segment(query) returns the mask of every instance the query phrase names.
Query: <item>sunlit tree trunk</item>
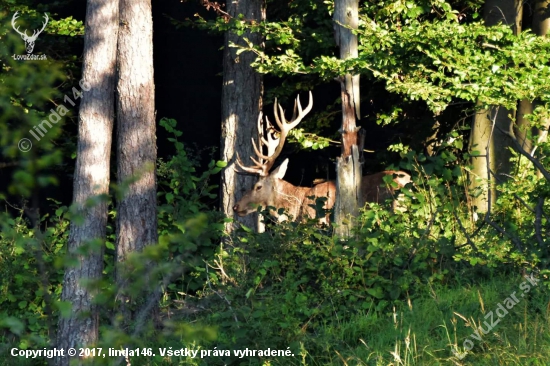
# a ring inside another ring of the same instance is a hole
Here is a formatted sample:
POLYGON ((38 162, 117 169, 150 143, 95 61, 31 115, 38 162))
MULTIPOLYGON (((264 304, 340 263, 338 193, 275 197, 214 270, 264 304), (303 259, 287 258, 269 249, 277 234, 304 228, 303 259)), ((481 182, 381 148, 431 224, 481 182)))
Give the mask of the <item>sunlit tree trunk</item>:
MULTIPOLYGON (((237 174, 235 170, 235 162, 237 154, 245 161, 250 156, 255 156, 251 143, 251 138, 257 139, 258 134, 257 121, 262 105, 263 84, 262 77, 250 66, 256 57, 252 52, 245 52, 237 55, 237 49, 229 46, 232 43, 242 45, 246 45, 244 38, 256 45, 262 45, 262 35, 248 31, 240 36, 231 31, 227 31, 225 37, 223 60, 222 113, 221 159, 228 162, 227 168, 222 171, 220 191, 221 208, 225 215, 251 228, 258 229, 258 218, 256 214, 240 217, 234 215, 233 208, 235 204, 256 181, 257 177, 247 175, 237 174)), ((227 13, 234 18, 243 13, 245 20, 259 22, 265 20, 265 9, 263 0, 236 0, 227 2, 227 13)), ((231 232, 234 227, 234 223, 227 223, 226 228, 227 232, 231 232)))
MULTIPOLYGON (((133 179, 117 206, 116 251, 116 260, 119 267, 131 252, 141 252, 147 246, 157 242, 157 212, 155 163, 157 155, 155 117, 155 89, 153 75, 152 16, 151 0, 120 0, 120 27, 118 37, 117 63, 119 76, 117 86, 117 162, 118 184, 122 187, 133 179)), ((128 286, 121 271, 117 270, 117 283, 123 291, 128 286)), ((122 302, 126 301, 122 295, 122 302)))
MULTIPOLYGON (((505 181, 511 170, 511 165, 510 161, 511 155, 509 148, 511 144, 510 138, 502 131, 512 132, 513 120, 516 112, 497 106, 490 108, 478 111, 473 119, 470 138, 470 151, 479 151, 480 154, 472 158, 472 167, 470 179, 470 189, 473 196, 471 200, 472 206, 476 206, 476 211, 481 213, 487 212, 496 199, 496 191, 493 185, 505 181)), ((514 29, 515 34, 521 32, 522 0, 486 0, 484 10, 484 18, 487 26, 492 26, 500 23, 507 24, 514 29)))
MULTIPOLYGON (((361 197, 361 181, 362 171, 359 159, 358 140, 358 129, 355 122, 360 116, 359 75, 347 75, 341 81, 342 117, 342 154, 337 159, 337 185, 336 200, 334 208, 335 222, 337 226, 334 234, 340 237, 348 237, 351 233, 355 219, 362 204, 361 197)), ((340 59, 354 58, 358 56, 358 37, 352 33, 351 29, 356 29, 358 25, 358 0, 335 0, 334 22, 335 38, 340 50, 340 59)))
MULTIPOLYGON (((81 84, 84 89, 91 88, 82 95, 79 113, 79 130, 74 181, 73 203, 78 210, 78 216, 71 221, 68 245, 68 252, 77 259, 77 264, 66 269, 63 282, 62 301, 69 303, 73 307, 67 317, 62 310, 60 317, 57 338, 57 348, 63 349, 85 347, 92 347, 97 342, 99 323, 97 306, 93 304, 94 294, 82 281, 100 279, 103 268, 103 247, 106 235, 107 213, 107 199, 96 199, 92 205, 86 205, 87 201, 95 197, 108 194, 110 175, 110 158, 114 110, 115 63, 118 23, 118 0, 88 0, 86 13, 82 76, 86 83, 81 84)), ((55 357, 56 365, 69 365, 70 357, 55 357)))

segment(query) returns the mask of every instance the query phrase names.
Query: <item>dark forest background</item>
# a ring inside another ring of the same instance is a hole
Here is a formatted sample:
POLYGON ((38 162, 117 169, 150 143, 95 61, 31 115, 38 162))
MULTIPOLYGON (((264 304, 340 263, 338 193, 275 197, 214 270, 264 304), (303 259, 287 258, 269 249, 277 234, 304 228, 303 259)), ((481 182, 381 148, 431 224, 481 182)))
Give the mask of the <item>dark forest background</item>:
MULTIPOLYGON (((222 17, 211 2, 200 0, 152 0, 157 159, 157 225, 158 242, 128 256, 123 265, 117 256, 117 213, 125 183, 117 182, 116 141, 112 146, 110 191, 95 202, 107 202, 106 239, 87 242, 70 257, 70 226, 82 220, 72 203, 78 133, 78 105, 28 153, 19 152, 16 143, 68 94, 81 78, 86 0, 0 0, 0 209, 0 366, 50 365, 53 360, 12 357, 11 350, 54 348, 59 323, 75 313, 76 305, 61 301, 69 271, 82 265, 97 244, 101 276, 85 284, 98 313, 99 337, 93 347, 144 350, 131 357, 80 359, 81 364, 184 365, 547 365, 550 359, 550 217, 550 145, 544 136, 550 124, 550 39, 535 24, 550 24, 549 0, 408 0, 360 1, 359 56, 341 65, 332 32, 334 1, 302 0, 268 0, 263 55, 263 113, 272 119, 275 97, 289 114, 297 94, 306 105, 307 90, 313 90, 313 109, 300 124, 308 138, 291 137, 274 166, 290 158, 285 180, 297 186, 312 187, 317 179, 336 180, 336 160, 341 154, 342 107, 340 78, 347 73, 361 74, 361 119, 356 122, 365 132, 362 175, 393 169, 411 173, 412 183, 391 189, 398 201, 373 200, 359 210, 351 236, 336 236, 334 223, 323 226, 315 219, 277 222, 271 210, 262 210, 267 228, 263 233, 233 221, 220 212, 220 181, 226 162, 221 162, 222 90, 225 34, 239 28, 222 17), (49 28, 36 41, 35 54, 46 54, 51 62, 15 63, 9 57, 15 52, 24 53, 23 42, 12 30, 11 19, 16 10, 23 12, 22 24, 40 25, 42 13, 51 14, 49 28), (216 357, 160 356, 159 349, 219 350, 216 357), (289 357, 255 356, 240 358, 233 351, 246 349, 290 351, 289 357), (286 51, 298 56, 290 62, 296 73, 279 65, 286 51), (493 20, 495 8, 514 16, 514 21, 493 20), (502 159, 505 164, 479 171, 480 162, 502 159), (114 280, 127 274, 127 288, 114 280), (487 325, 488 317, 494 315, 500 324, 487 325), (471 142, 482 136, 484 147, 471 142), (30 104, 28 95, 39 98, 30 104)), ((244 22, 243 29, 254 29, 255 24, 244 22)))

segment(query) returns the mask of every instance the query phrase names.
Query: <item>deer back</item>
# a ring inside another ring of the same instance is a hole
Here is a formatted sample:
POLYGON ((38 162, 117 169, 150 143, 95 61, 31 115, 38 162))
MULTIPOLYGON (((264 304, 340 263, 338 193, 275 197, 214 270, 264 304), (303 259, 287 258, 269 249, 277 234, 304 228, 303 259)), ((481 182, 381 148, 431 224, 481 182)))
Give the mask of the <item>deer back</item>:
POLYGON ((410 179, 410 175, 402 171, 383 171, 381 172, 370 175, 363 176, 362 181, 361 191, 364 202, 382 203, 387 199, 395 197, 395 190, 402 188, 411 181, 410 179), (392 187, 392 186, 384 181, 384 177, 388 175, 393 175, 393 181, 397 184, 397 188, 392 187))
MULTIPOLYGON (((315 206, 317 198, 327 198, 323 206, 323 209, 328 210, 332 209, 335 203, 336 195, 336 185, 334 181, 327 181, 329 182, 324 182, 307 189, 304 200, 302 204, 300 218, 305 218, 306 216, 312 218, 316 218, 316 213, 315 206)), ((322 221, 326 223, 329 223, 328 214, 322 221)))

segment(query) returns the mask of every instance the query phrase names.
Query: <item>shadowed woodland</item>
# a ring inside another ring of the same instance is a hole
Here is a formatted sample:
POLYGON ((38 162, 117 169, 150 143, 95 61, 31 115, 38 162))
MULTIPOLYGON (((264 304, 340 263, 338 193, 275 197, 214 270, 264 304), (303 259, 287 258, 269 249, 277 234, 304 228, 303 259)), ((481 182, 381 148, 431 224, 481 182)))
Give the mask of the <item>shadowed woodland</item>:
POLYGON ((0 203, 0 365, 38 365, 547 365, 550 361, 550 281, 549 277, 550 149, 547 134, 550 123, 550 2, 546 0, 385 0, 377 2, 358 0, 239 0, 230 2, 201 0, 0 0, 0 203))

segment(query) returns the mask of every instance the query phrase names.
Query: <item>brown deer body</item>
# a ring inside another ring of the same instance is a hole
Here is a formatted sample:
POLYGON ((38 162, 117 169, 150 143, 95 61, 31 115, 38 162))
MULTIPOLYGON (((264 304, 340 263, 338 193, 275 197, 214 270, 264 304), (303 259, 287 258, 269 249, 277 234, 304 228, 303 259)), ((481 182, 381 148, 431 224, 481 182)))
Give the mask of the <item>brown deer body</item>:
MULTIPOLYGON (((267 136, 259 138, 258 146, 252 139, 253 146, 258 158, 250 157, 256 166, 246 168, 238 156, 237 165, 246 172, 260 175, 260 180, 233 207, 234 212, 241 217, 257 211, 257 206, 266 207, 284 208, 287 213, 295 219, 300 220, 307 217, 316 218, 315 199, 321 197, 326 197, 324 209, 329 210, 334 206, 336 195, 336 185, 334 181, 330 181, 318 184, 311 187, 303 187, 295 186, 283 179, 288 166, 288 159, 270 173, 269 171, 282 150, 283 145, 289 131, 296 126, 311 109, 312 105, 311 91, 309 106, 303 111, 298 97, 295 103, 294 115, 290 123, 284 119, 284 113, 281 106, 275 101, 274 112, 276 122, 280 129, 280 134, 278 138, 274 138, 275 128, 267 120, 267 136), (267 147, 268 154, 264 155, 262 150, 263 146, 267 147)), ((393 180, 400 189, 410 182, 410 175, 402 171, 385 171, 362 177, 361 197, 364 202, 373 202, 382 203, 387 199, 395 196, 395 188, 384 181, 385 175, 393 175, 393 180)), ((264 129, 261 113, 257 123, 261 135, 264 129)), ((286 215, 279 216, 276 212, 272 213, 279 221, 286 220, 286 215)), ((328 222, 328 216, 319 221, 328 222)))
MULTIPOLYGON (((281 178, 286 170, 287 160, 271 174, 265 178, 261 178, 255 185, 252 190, 248 191, 236 204, 233 209, 241 217, 257 211, 257 206, 266 207, 284 208, 287 213, 295 219, 300 220, 307 217, 316 218, 316 213, 314 208, 316 198, 323 197, 327 198, 323 207, 325 210, 329 210, 334 206, 336 194, 336 181, 330 181, 318 184, 311 187, 303 187, 295 186, 281 178), (279 170, 282 166, 283 170, 279 170)), ((363 202, 372 202, 381 203, 386 200, 394 197, 396 188, 389 186, 384 180, 385 175, 394 175, 393 181, 401 188, 410 182, 410 177, 407 173, 400 171, 385 171, 363 177, 361 191, 363 202)), ((273 212, 280 221, 288 218, 284 215, 280 216, 273 212)), ((329 223, 326 216, 321 222, 329 223)))
MULTIPOLYGON (((305 187, 295 186, 288 182, 282 179, 286 171, 288 164, 288 158, 282 164, 269 175, 261 178, 254 186, 252 190, 248 191, 236 204, 232 209, 240 216, 244 216, 257 211, 257 206, 266 207, 284 208, 289 215, 296 219, 301 219, 307 217, 314 218, 316 213, 314 208, 309 205, 315 205, 315 197, 327 197, 324 208, 329 209, 333 207, 335 200, 336 187, 334 181, 324 182, 311 187, 305 187)), ((286 215, 279 216, 275 211, 273 215, 277 217, 281 221, 287 219, 286 215)))

